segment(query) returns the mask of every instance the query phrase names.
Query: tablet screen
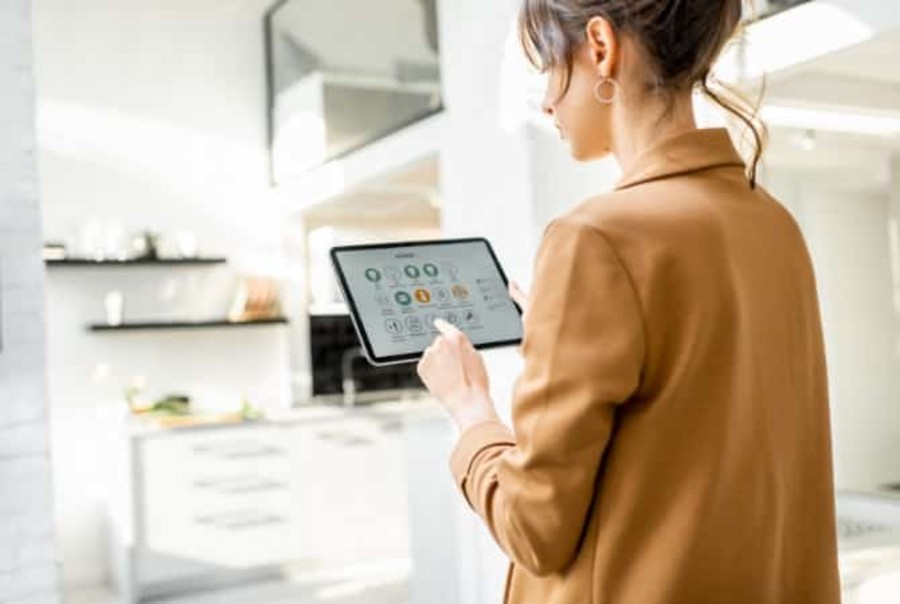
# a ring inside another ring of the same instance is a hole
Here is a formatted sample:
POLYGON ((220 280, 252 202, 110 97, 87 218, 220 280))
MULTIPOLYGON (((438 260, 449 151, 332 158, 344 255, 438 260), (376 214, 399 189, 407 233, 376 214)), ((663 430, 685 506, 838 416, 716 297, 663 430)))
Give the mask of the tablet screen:
POLYGON ((332 249, 332 257, 340 283, 371 362, 393 362, 417 359, 438 333, 433 324, 435 317, 441 317, 464 331, 476 347, 482 348, 520 343, 522 335, 521 313, 508 294, 506 278, 488 242, 481 238, 359 246, 345 246, 332 249))

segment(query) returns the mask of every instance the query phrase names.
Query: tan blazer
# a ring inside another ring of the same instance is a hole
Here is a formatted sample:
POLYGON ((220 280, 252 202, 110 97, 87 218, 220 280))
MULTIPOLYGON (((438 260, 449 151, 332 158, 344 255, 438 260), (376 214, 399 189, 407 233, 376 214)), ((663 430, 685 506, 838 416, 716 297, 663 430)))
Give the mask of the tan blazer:
POLYGON ((512 431, 499 421, 479 424, 462 433, 449 462, 464 496, 511 560, 503 601, 514 604, 838 604, 839 584, 826 369, 813 269, 801 233, 789 213, 763 189, 750 190, 741 160, 724 129, 705 129, 662 140, 641 156, 611 194, 590 198, 548 224, 537 256, 530 305, 524 318, 524 369, 516 382, 512 404, 512 431))

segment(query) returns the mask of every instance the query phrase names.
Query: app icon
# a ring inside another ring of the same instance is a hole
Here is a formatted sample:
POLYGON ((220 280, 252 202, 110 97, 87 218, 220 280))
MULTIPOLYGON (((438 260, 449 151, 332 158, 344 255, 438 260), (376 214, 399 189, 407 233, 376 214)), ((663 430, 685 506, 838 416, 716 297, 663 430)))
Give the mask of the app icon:
POLYGON ((376 295, 376 302, 381 306, 391 306, 391 299, 389 295, 383 293, 376 295))
POLYGON ((420 272, 418 268, 414 265, 406 265, 404 268, 404 274, 411 279, 416 279, 420 277, 420 272))
POLYGON ((398 281, 400 277, 400 272, 398 268, 394 266, 388 266, 384 268, 384 273, 387 279, 394 281, 398 281))
POLYGON ((457 284, 452 287, 453 296, 459 299, 465 299, 470 295, 467 289, 464 285, 457 284))
POLYGON ((470 310, 463 311, 463 319, 469 324, 477 324, 481 318, 477 315, 474 311, 470 310))
POLYGON ((439 302, 446 302, 450 297, 450 295, 446 289, 442 287, 437 287, 433 289, 435 299, 439 302))
POLYGON ((399 334, 403 331, 403 324, 397 319, 390 318, 385 321, 385 328, 387 332, 394 335, 399 334))
POLYGON ((394 295, 395 300, 400 304, 404 306, 408 306, 412 302, 412 298, 407 292, 403 291, 397 291, 394 295))
POLYGON ((476 280, 477 286, 480 291, 485 294, 490 294, 494 295, 501 294, 507 289, 499 279, 480 278, 476 280))
POLYGON ((424 304, 431 302, 431 296, 428 290, 424 289, 415 289, 414 295, 417 301, 424 304))
POLYGON ((450 312, 446 313, 445 318, 448 322, 458 327, 460 321, 458 316, 456 312, 450 312))
POLYGON ((381 280, 381 272, 374 268, 369 268, 365 271, 365 275, 368 280, 374 283, 381 280))
POLYGON ((414 315, 406 317, 405 321, 407 329, 411 332, 419 332, 423 331, 423 325, 422 320, 417 316, 414 315))
POLYGON ((437 331, 437 329, 434 325, 434 320, 440 316, 440 315, 436 313, 429 313, 424 316, 424 321, 428 328, 433 331, 437 331))
POLYGON ((439 272, 438 268, 435 264, 431 263, 427 263, 423 265, 423 271, 427 276, 432 277, 437 276, 439 272))
POLYGON ((458 274, 458 269, 453 263, 449 262, 442 262, 441 265, 444 271, 448 273, 455 278, 458 274))

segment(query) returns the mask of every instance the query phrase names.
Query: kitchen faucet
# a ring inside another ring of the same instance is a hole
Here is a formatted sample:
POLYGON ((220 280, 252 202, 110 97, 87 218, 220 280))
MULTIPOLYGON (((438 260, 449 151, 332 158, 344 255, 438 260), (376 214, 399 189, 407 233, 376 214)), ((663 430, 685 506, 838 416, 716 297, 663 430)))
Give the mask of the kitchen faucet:
POLYGON ((354 359, 362 356, 362 350, 358 347, 352 347, 345 350, 342 355, 341 368, 343 403, 346 406, 354 406, 356 398, 356 385, 353 377, 352 366, 354 359))

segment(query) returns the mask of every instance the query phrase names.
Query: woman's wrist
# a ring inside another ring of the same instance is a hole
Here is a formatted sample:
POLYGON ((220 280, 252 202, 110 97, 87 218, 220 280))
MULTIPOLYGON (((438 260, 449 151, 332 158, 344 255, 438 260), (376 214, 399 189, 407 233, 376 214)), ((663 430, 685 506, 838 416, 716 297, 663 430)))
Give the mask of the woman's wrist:
POLYGON ((478 424, 491 421, 500 421, 500 417, 497 413, 493 403, 490 398, 485 395, 476 395, 471 399, 460 405, 456 406, 453 418, 460 434, 464 432, 469 428, 478 424))

